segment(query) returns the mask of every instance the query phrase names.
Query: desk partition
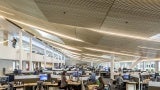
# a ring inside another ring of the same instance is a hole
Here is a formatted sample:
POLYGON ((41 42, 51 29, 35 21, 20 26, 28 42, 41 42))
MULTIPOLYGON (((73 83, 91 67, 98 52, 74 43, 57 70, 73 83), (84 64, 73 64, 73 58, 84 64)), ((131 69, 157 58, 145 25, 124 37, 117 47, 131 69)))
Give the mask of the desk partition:
POLYGON ((155 82, 151 81, 149 82, 149 86, 148 90, 160 90, 160 82, 155 82))

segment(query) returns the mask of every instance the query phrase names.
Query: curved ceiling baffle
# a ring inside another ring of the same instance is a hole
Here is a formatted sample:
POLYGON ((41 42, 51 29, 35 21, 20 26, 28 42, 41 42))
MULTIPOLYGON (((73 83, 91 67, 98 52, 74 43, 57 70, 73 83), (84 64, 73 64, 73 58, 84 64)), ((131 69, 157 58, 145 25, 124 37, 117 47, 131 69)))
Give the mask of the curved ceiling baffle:
MULTIPOLYGON (((133 60, 134 56, 139 56, 151 58, 159 58, 159 51, 156 51, 156 55, 153 57, 149 57, 151 56, 149 52, 153 52, 156 50, 151 50, 139 48, 139 46, 154 48, 160 48, 160 42, 155 40, 148 38, 159 33, 159 20, 160 16, 159 15, 160 1, 154 0, 150 1, 142 0, 86 0, 19 0, 0 0, 0 15, 1 15, 21 26, 25 30, 33 33, 36 31, 33 29, 37 29, 55 36, 59 37, 62 41, 58 41, 58 44, 66 45, 80 50, 82 51, 71 51, 78 53, 85 58, 86 54, 92 54, 91 58, 93 59, 92 55, 99 56, 98 59, 103 55, 111 56, 111 54, 115 54, 118 60, 133 60)), ((37 36, 43 39, 49 40, 48 43, 53 44, 52 42, 54 42, 52 38, 42 37, 37 34, 37 36)))

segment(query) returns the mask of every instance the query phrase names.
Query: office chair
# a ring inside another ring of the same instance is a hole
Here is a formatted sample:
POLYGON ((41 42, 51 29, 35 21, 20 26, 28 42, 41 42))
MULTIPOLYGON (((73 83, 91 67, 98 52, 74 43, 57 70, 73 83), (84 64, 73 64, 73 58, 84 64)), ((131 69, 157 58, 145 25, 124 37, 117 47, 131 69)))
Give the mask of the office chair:
POLYGON ((36 90, 44 90, 43 83, 43 81, 37 81, 37 85, 36 90))
POLYGON ((8 85, 8 86, 7 90, 16 90, 14 87, 14 83, 13 82, 9 82, 8 85))

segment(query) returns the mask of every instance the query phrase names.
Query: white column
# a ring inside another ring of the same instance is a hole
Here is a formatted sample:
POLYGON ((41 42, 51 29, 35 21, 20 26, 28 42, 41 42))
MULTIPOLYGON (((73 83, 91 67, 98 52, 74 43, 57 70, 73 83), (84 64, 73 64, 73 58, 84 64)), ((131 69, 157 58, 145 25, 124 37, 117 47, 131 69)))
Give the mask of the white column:
MULTIPOLYGON (((52 69, 54 69, 54 52, 52 52, 52 69)), ((53 48, 52 49, 53 51, 53 48)))
POLYGON ((155 61, 155 72, 159 72, 159 61, 155 61))
POLYGON ((91 61, 91 67, 93 67, 93 61, 91 61))
POLYGON ((111 66, 110 70, 111 74, 111 78, 113 81, 114 77, 114 69, 115 57, 116 56, 112 55, 111 66))
POLYGON ((29 66, 29 70, 32 71, 33 71, 33 67, 32 60, 32 36, 30 36, 30 55, 29 66))
POLYGON ((26 70, 26 62, 24 60, 22 63, 22 68, 25 72, 26 70))
POLYGON ((47 57, 46 51, 46 47, 45 45, 44 54, 44 68, 46 68, 46 55, 47 57))
POLYGON ((22 69, 22 57, 23 59, 22 52, 22 31, 19 31, 19 69, 23 70, 22 69))

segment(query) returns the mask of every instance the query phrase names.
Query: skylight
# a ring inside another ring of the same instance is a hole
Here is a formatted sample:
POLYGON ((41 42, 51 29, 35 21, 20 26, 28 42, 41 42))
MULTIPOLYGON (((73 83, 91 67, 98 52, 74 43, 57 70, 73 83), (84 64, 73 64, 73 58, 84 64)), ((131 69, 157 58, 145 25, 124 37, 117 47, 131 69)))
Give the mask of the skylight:
POLYGON ((45 32, 38 29, 33 29, 35 30, 39 33, 44 37, 52 40, 57 42, 65 44, 64 43, 59 37, 58 39, 58 37, 45 32))
POLYGON ((156 34, 156 35, 150 37, 150 39, 160 41, 160 34, 156 34))

